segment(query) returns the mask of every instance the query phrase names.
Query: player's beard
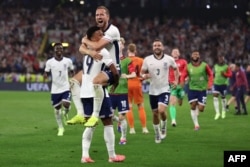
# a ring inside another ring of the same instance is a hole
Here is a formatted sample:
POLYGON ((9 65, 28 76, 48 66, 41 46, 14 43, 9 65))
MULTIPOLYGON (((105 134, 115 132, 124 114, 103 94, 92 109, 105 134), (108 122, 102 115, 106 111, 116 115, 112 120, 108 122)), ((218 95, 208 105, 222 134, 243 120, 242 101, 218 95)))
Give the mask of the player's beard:
POLYGON ((191 57, 191 61, 195 63, 199 62, 200 58, 194 58, 196 59, 192 58, 191 57))
POLYGON ((155 49, 154 52, 155 55, 157 56, 161 56, 163 52, 161 52, 163 51, 159 49, 155 49))

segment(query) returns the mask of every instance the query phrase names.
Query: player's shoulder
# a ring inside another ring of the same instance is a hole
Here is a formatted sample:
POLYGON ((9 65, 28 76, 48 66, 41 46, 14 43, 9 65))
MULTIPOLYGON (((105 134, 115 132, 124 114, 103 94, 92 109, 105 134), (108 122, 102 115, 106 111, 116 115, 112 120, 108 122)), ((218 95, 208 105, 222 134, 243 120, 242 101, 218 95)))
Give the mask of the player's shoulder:
POLYGON ((113 24, 112 25, 111 23, 109 28, 112 30, 119 31, 118 27, 113 24))
POLYGON ((171 56, 167 54, 164 54, 164 59, 169 60, 175 61, 173 60, 175 59, 171 56))
POLYGON ((138 61, 143 61, 143 58, 136 56, 135 55, 135 59, 138 61))
POLYGON ((63 57, 63 61, 72 63, 73 62, 71 58, 65 57, 63 57))
POLYGON ((65 57, 64 55, 63 59, 68 61, 72 61, 69 57, 65 57))
POLYGON ((204 60, 203 62, 202 60, 201 65, 203 65, 207 66, 208 65, 204 60))
POLYGON ((187 64, 187 60, 184 58, 183 58, 178 59, 182 62, 187 64))
POLYGON ((112 33, 120 34, 118 27, 114 26, 116 25, 110 24, 108 28, 106 29, 105 33, 109 33, 107 34, 112 33))
POLYGON ((144 61, 152 60, 155 59, 154 55, 153 54, 145 56, 144 61))
POLYGON ((123 60, 127 61, 125 62, 131 63, 132 61, 129 57, 125 57, 123 60))
POLYGON ((50 57, 52 58, 47 59, 46 63, 49 64, 55 62, 55 58, 54 57, 50 57))

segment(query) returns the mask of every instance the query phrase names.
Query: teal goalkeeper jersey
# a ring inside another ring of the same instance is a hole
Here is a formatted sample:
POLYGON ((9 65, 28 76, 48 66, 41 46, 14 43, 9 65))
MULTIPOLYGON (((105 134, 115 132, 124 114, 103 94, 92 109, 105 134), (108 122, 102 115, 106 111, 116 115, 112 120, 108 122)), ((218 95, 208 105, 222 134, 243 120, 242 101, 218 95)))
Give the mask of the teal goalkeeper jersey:
MULTIPOLYGON (((128 82, 126 78, 121 78, 120 76, 119 83, 113 94, 127 94, 128 92, 128 82)), ((130 59, 127 57, 125 58, 120 61, 121 69, 121 74, 129 74, 129 64, 131 63, 131 59, 130 59)))
POLYGON ((190 63, 189 63, 187 68, 188 70, 189 76, 188 74, 189 80, 189 89, 192 90, 206 90, 208 85, 208 78, 206 70, 207 63, 203 62, 198 66, 194 66, 190 63))
POLYGON ((216 64, 214 67, 214 74, 215 72, 214 83, 216 85, 228 85, 228 78, 222 75, 222 72, 226 72, 228 68, 228 65, 227 64, 221 65, 216 64))

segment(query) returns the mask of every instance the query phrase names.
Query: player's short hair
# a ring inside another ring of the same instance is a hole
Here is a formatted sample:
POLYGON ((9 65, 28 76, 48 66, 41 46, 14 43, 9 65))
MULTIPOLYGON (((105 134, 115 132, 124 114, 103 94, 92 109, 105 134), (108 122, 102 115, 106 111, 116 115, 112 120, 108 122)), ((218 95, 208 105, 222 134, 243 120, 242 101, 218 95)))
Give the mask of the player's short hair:
POLYGON ((54 44, 53 47, 55 48, 57 46, 63 46, 63 44, 58 42, 54 44))
POLYGON ((156 39, 152 42, 154 43, 155 42, 159 42, 163 43, 160 39, 156 39))
POLYGON ((95 9, 97 10, 98 9, 104 9, 105 10, 107 15, 110 16, 110 13, 108 8, 104 6, 99 6, 95 9))
POLYGON ((191 53, 198 52, 199 54, 199 49, 195 48, 191 50, 191 53))
POLYGON ((133 53, 137 52, 136 51, 136 45, 133 43, 131 43, 127 46, 128 50, 129 51, 133 53))
POLYGON ((93 26, 89 28, 86 33, 88 39, 90 40, 95 32, 102 29, 99 28, 101 27, 95 26, 93 26))

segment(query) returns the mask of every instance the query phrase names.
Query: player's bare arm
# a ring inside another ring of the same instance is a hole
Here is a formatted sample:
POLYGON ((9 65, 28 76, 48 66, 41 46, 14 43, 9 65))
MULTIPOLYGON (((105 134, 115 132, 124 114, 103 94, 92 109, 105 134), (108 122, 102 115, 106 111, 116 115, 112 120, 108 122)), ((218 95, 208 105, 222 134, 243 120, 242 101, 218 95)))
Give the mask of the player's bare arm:
POLYGON ((180 75, 179 69, 178 68, 174 68, 175 81, 172 83, 172 88, 176 88, 179 83, 178 83, 180 75))
POLYGON ((130 78, 135 78, 136 77, 136 73, 134 72, 133 72, 129 74, 122 73, 124 74, 121 74, 121 78, 132 79, 130 78))
POLYGON ((103 38, 102 38, 98 41, 91 41, 88 39, 86 38, 88 37, 83 37, 82 39, 82 43, 91 48, 94 50, 100 50, 104 48, 104 47, 110 43, 109 41, 103 38))
POLYGON ((79 52, 83 55, 89 55, 95 59, 93 60, 101 60, 102 58, 102 57, 97 51, 93 50, 87 48, 85 44, 82 43, 79 48, 79 52))
POLYGON ((135 70, 135 68, 132 62, 128 65, 128 68, 129 74, 124 74, 126 73, 121 74, 121 76, 119 77, 128 79, 135 78, 137 76, 135 70))
POLYGON ((149 75, 148 71, 144 70, 141 70, 141 74, 140 75, 143 80, 151 78, 150 73, 149 75))

